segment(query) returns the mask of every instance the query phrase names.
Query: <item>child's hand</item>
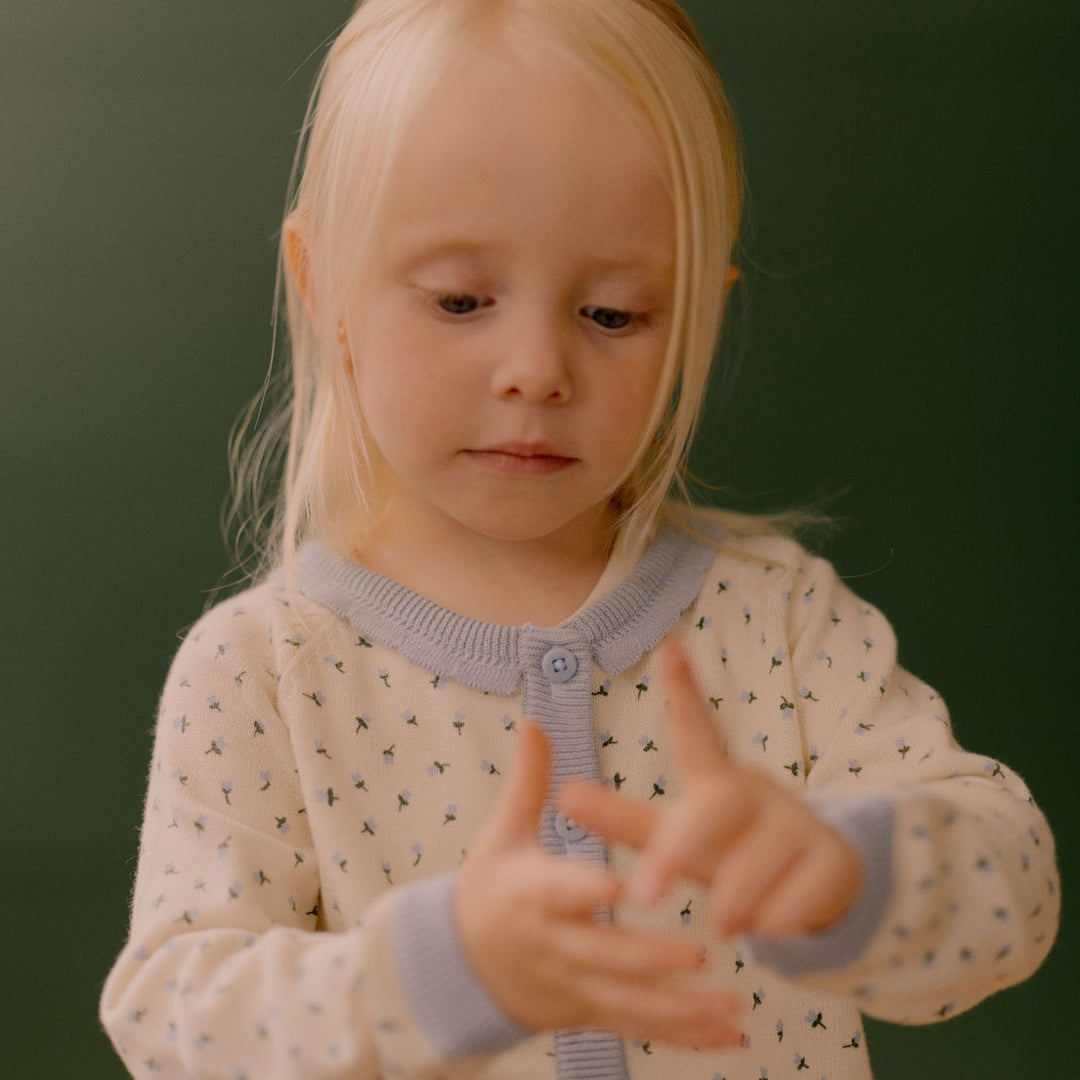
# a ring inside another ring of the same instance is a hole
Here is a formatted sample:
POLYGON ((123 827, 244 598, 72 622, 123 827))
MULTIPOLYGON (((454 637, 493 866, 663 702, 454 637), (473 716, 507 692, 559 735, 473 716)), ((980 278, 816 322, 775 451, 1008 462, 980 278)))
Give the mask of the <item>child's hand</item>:
POLYGON ((861 884, 861 863, 852 846, 820 819, 802 798, 757 771, 735 764, 728 757, 681 648, 669 642, 660 647, 673 739, 683 782, 682 795, 663 809, 652 803, 634 803, 598 784, 575 781, 564 785, 559 798, 563 811, 585 827, 642 851, 641 861, 629 885, 630 896, 648 904, 659 898, 677 875, 692 878, 710 887, 711 920, 721 936, 748 933, 770 938, 824 930, 845 914, 854 902, 861 884))
POLYGON ((611 1030, 631 1039, 648 1039, 695 1047, 736 1046, 740 1037, 731 1022, 737 1008, 734 996, 721 990, 680 990, 671 985, 670 974, 699 969, 703 957, 698 946, 683 939, 601 924, 594 919, 597 908, 614 904, 621 886, 609 868, 545 854, 537 841, 537 829, 548 786, 549 748, 542 730, 530 721, 519 725, 519 754, 490 820, 480 833, 460 869, 454 896, 455 925, 472 969, 504 1012, 521 1026, 534 1030, 587 1027, 611 1030))

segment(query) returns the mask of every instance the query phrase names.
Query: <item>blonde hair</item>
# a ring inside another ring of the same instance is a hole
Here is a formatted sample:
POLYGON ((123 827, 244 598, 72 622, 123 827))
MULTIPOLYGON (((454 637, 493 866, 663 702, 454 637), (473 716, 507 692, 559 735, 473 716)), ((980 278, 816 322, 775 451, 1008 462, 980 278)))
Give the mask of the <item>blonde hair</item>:
POLYGON ((299 546, 311 538, 340 539, 370 520, 374 511, 372 459, 353 384, 340 355, 339 319, 399 146, 415 109, 479 31, 503 30, 523 49, 554 49, 629 102, 647 119, 666 163, 675 219, 676 241, 674 315, 657 400, 633 467, 612 496, 623 537, 634 543, 649 534, 675 491, 685 499, 684 465, 700 412, 722 321, 731 254, 738 234, 743 178, 736 127, 717 74, 686 14, 673 0, 364 0, 333 43, 317 78, 294 163, 290 202, 281 241, 278 302, 285 295, 290 365, 274 371, 234 431, 231 446, 233 494, 229 514, 241 562, 254 577, 283 561, 287 566, 299 546))

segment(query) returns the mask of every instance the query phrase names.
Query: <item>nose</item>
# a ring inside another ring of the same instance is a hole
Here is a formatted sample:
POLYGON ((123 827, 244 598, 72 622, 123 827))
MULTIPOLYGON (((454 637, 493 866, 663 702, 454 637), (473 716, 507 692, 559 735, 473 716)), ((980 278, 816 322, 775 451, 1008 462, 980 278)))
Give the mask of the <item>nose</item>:
POLYGON ((492 393, 500 399, 518 399, 539 404, 564 404, 569 402, 572 391, 570 363, 570 344, 555 320, 531 318, 510 321, 499 358, 492 373, 492 393))

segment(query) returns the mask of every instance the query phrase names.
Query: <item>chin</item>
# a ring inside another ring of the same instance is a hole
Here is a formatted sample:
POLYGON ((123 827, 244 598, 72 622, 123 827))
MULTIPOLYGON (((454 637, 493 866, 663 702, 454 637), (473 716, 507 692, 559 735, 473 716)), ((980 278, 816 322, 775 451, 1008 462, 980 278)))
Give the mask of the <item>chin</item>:
POLYGON ((527 543, 542 540, 560 531, 558 525, 553 526, 526 522, 518 519, 500 523, 486 522, 476 527, 466 526, 473 532, 489 540, 510 543, 527 543))
POLYGON ((542 541, 568 531, 589 530, 589 520, 596 521, 588 509, 577 514, 567 514, 564 507, 559 513, 539 513, 537 505, 512 507, 496 513, 490 511, 467 517, 458 517, 459 523, 471 531, 494 541, 510 543, 525 543, 542 541))

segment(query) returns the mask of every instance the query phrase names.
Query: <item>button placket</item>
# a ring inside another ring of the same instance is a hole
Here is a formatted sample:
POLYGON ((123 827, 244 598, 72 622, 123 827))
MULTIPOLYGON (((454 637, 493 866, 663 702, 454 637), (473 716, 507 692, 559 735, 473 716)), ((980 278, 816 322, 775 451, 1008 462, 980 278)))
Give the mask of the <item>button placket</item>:
MULTIPOLYGON (((564 781, 573 778, 597 779, 599 762, 593 730, 592 661, 589 642, 564 635, 561 630, 547 631, 529 628, 522 643, 524 678, 522 706, 524 715, 537 719, 546 731, 553 751, 550 778, 553 790, 564 781)), ((568 824, 552 802, 548 802, 541 824, 540 835, 544 848, 553 854, 564 854, 591 861, 605 862, 606 855, 603 837, 589 833, 575 823, 568 824)))
MULTIPOLYGON (((543 723, 553 749, 551 782, 553 787, 570 778, 598 779, 599 759, 593 727, 592 652, 587 640, 576 641, 577 652, 565 643, 554 643, 543 631, 531 631, 524 634, 521 644, 523 664, 523 712, 543 723)), ((622 1039, 613 1033, 585 1030, 562 1030, 555 1033, 556 1075, 561 1078, 588 1075, 613 1080, 625 1080, 629 1076, 622 1039)), ((576 822, 569 820, 549 801, 541 818, 540 835, 543 846, 549 853, 602 865, 607 861, 603 836, 589 833, 576 822)), ((597 921, 608 923, 612 918, 610 910, 597 911, 597 921)))

